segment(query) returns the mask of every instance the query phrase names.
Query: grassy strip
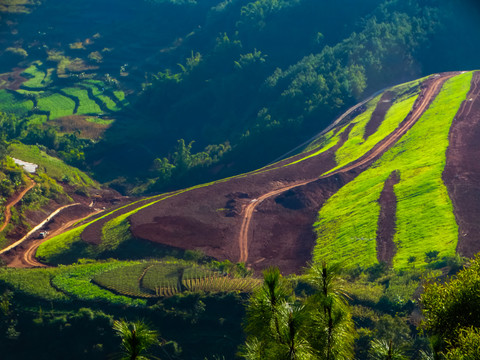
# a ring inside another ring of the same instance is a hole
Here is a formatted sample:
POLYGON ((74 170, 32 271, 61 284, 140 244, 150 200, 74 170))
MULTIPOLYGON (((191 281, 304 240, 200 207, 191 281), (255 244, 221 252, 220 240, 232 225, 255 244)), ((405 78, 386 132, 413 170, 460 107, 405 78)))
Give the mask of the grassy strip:
POLYGON ((42 151, 36 146, 31 146, 18 143, 14 143, 9 146, 10 155, 21 160, 37 164, 39 167, 43 168, 46 174, 50 177, 58 181, 62 181, 66 176, 69 178, 69 182, 74 185, 97 186, 94 180, 84 173, 76 168, 69 166, 59 159, 51 156, 42 151))
POLYGON ((32 269, 25 269, 5 268, 0 271, 0 281, 10 287, 16 292, 20 292, 27 295, 48 300, 67 300, 68 298, 64 293, 60 292, 51 286, 51 280, 60 273, 60 269, 56 268, 32 269))
POLYGON ((336 158, 338 166, 330 171, 331 172, 348 164, 358 159, 374 147, 378 143, 391 134, 406 117, 412 108, 419 94, 416 95, 396 102, 389 110, 386 115, 384 120, 375 133, 370 136, 365 142, 364 137, 365 129, 370 119, 373 111, 368 110, 357 118, 356 124, 351 131, 348 139, 336 153, 336 158))
POLYGON ((408 265, 408 258, 412 256, 416 258, 416 263, 422 266, 425 252, 435 250, 440 252, 439 256, 446 256, 454 254, 457 240, 457 228, 450 199, 441 177, 445 164, 445 153, 448 146, 448 135, 451 123, 470 87, 472 72, 454 77, 446 82, 440 93, 429 108, 407 134, 392 148, 388 151, 369 169, 364 172, 329 199, 319 214, 319 219, 314 225, 318 238, 317 245, 314 251, 314 261, 329 260, 348 260, 348 266, 368 266, 376 263, 376 236, 379 207, 378 200, 384 183, 392 171, 399 170, 401 181, 394 187, 397 198, 397 232, 394 239, 397 246, 397 253, 394 259, 394 266, 400 268, 408 265))
MULTIPOLYGON (((121 100, 118 99, 116 95, 114 100, 104 93, 106 87, 104 83, 100 81, 92 80, 87 80, 83 82, 82 81, 81 86, 90 88, 92 92, 93 96, 101 100, 109 110, 113 111, 117 111, 122 108, 118 104, 121 100)), ((118 95, 124 100, 124 93, 123 95, 118 95)), ((124 92, 119 92, 122 93, 124 92)))
POLYGON ((41 110, 50 112, 50 121, 56 118, 73 114, 75 107, 74 101, 68 98, 57 93, 54 93, 48 96, 39 98, 37 103, 37 107, 41 110))
POLYGON ((80 104, 77 110, 77 114, 81 115, 82 114, 95 114, 102 113, 102 111, 98 105, 92 100, 88 96, 87 90, 78 88, 66 88, 61 90, 67 94, 73 96, 79 99, 80 104))

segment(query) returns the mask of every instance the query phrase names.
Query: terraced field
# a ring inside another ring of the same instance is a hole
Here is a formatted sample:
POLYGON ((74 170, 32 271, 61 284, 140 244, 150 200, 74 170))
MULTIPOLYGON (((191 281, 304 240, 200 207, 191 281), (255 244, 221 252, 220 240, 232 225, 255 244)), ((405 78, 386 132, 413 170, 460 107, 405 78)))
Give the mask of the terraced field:
MULTIPOLYGON (((425 253, 432 250, 439 251, 439 257, 454 255, 457 247, 461 248, 456 217, 462 204, 452 205, 449 193, 442 180, 448 152, 450 130, 458 111, 470 97, 472 79, 479 77, 478 73, 467 72, 437 75, 388 89, 337 122, 335 127, 320 135, 301 153, 253 172, 172 193, 147 198, 112 211, 102 217, 74 229, 42 245, 38 251, 39 258, 51 263, 68 263, 82 257, 97 257, 101 253, 116 254, 125 243, 150 251, 157 244, 175 249, 199 249, 220 260, 243 261, 256 270, 273 264, 278 265, 286 272, 298 271, 309 260, 342 260, 353 266, 369 266, 384 260, 399 269, 410 264, 426 266, 425 253)), ((462 255, 473 255, 463 250, 462 255)))

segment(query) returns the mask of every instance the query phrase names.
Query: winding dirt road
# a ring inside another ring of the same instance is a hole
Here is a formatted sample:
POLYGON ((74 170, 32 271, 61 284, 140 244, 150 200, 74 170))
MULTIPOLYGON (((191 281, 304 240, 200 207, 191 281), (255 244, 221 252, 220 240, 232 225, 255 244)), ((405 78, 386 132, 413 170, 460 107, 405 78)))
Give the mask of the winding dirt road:
POLYGON ((333 176, 340 173, 344 173, 362 166, 373 160, 394 144, 415 124, 432 102, 445 82, 455 74, 446 74, 437 76, 428 87, 421 98, 417 100, 417 105, 413 111, 407 117, 398 128, 363 156, 360 158, 343 167, 318 178, 295 183, 269 192, 251 201, 244 209, 242 213, 243 218, 238 240, 240 253, 239 262, 247 262, 248 258, 248 237, 253 214, 257 206, 267 199, 294 188, 306 185, 315 181, 333 176))
MULTIPOLYGON (((36 252, 38 248, 41 244, 58 235, 59 235, 68 229, 76 223, 85 219, 101 212, 104 210, 99 210, 86 216, 74 219, 64 224, 59 228, 51 232, 48 237, 33 242, 26 250, 22 255, 21 260, 26 267, 46 267, 48 266, 38 261, 35 257, 36 252)), ((17 267, 14 265, 10 264, 10 266, 17 267)))
POLYGON ((32 235, 37 231, 39 230, 46 224, 51 220, 60 212, 64 209, 68 208, 69 207, 80 205, 80 203, 73 203, 75 204, 71 204, 65 205, 57 209, 47 216, 42 222, 37 225, 32 229, 24 236, 19 240, 9 246, 5 248, 0 251, 0 255, 14 248, 19 245, 25 241, 32 235))
POLYGON ((26 188, 7 203, 5 211, 5 215, 4 222, 0 227, 0 232, 3 231, 10 221, 11 217, 11 208, 16 205, 19 201, 21 201, 28 191, 32 189, 36 184, 34 181, 28 178, 28 182, 30 182, 30 183, 26 188))

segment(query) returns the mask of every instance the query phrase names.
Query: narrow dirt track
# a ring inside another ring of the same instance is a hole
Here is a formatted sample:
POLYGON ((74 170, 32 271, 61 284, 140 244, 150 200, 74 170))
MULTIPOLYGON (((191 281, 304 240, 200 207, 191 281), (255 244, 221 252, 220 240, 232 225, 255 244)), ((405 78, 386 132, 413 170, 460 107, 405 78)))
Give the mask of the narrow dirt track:
POLYGON ((4 222, 0 227, 0 232, 3 231, 8 224, 11 218, 11 208, 16 205, 19 201, 21 201, 28 191, 32 189, 36 184, 33 180, 29 179, 27 180, 31 183, 25 189, 7 203, 5 211, 5 217, 4 222))
POLYGON ((385 139, 359 159, 341 168, 321 177, 292 184, 269 192, 253 200, 245 208, 242 214, 243 218, 238 240, 240 252, 239 262, 247 262, 248 258, 248 235, 253 214, 257 206, 267 199, 274 196, 294 188, 306 185, 315 181, 333 176, 340 173, 344 173, 362 166, 373 160, 380 155, 399 140, 418 120, 431 103, 438 92, 443 85, 445 81, 455 75, 452 74, 446 75, 438 76, 429 86, 419 103, 412 113, 407 116, 407 120, 403 122, 400 126, 385 139))
POLYGON ((57 209, 47 216, 42 222, 37 225, 24 236, 19 240, 5 248, 0 251, 0 255, 1 254, 5 253, 16 247, 25 241, 33 234, 37 231, 39 230, 47 223, 60 212, 64 209, 70 207, 80 205, 80 203, 73 203, 75 204, 71 204, 65 205, 57 209))
MULTIPOLYGON (((76 223, 85 219, 93 215, 103 212, 103 210, 99 210, 86 216, 80 218, 74 219, 64 224, 59 228, 51 232, 48 237, 37 241, 32 242, 32 243, 21 256, 21 262, 27 267, 46 267, 48 266, 36 260, 35 255, 38 248, 41 244, 62 233, 68 229, 76 223)), ((10 263, 8 267, 20 267, 16 264, 10 263)))

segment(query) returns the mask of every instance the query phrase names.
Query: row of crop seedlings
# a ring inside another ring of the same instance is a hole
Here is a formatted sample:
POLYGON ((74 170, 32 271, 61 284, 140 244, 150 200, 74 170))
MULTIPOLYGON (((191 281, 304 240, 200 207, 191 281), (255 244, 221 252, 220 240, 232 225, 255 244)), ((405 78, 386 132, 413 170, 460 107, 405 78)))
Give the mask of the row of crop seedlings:
POLYGON ((152 265, 143 263, 133 265, 125 266, 108 271, 95 276, 92 280, 95 284, 119 294, 134 297, 151 297, 155 295, 141 291, 140 282, 147 268, 152 265))
POLYGON ((253 292, 262 284, 258 279, 250 278, 231 278, 227 276, 215 275, 215 276, 193 279, 184 279, 183 284, 189 291, 196 292, 200 292, 200 291, 213 293, 234 291, 247 292, 253 292))
POLYGON ((208 292, 213 293, 234 291, 247 292, 252 292, 261 284, 259 280, 250 278, 231 278, 227 276, 222 276, 217 272, 201 267, 175 263, 156 263, 144 263, 120 267, 100 274, 94 277, 93 282, 98 285, 119 294, 134 297, 148 298, 157 297, 170 297, 183 291, 202 292, 208 292))

